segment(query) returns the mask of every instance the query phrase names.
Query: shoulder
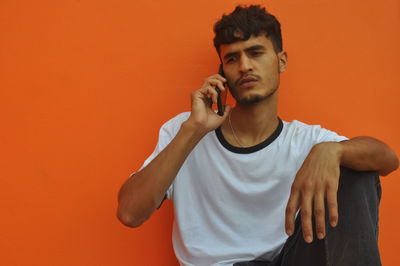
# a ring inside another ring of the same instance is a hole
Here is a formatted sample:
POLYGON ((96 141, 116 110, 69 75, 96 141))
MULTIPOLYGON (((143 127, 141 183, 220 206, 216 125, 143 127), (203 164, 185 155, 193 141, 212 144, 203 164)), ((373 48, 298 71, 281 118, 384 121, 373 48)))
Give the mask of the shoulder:
POLYGON ((308 139, 314 142, 329 141, 341 141, 347 139, 346 137, 340 136, 335 132, 324 128, 319 125, 312 125, 301 122, 297 120, 294 120, 290 122, 283 121, 284 125, 284 129, 287 135, 294 138, 298 138, 303 140, 308 139))
POLYGON ((298 134, 306 133, 320 129, 321 129, 321 126, 319 125, 311 125, 301 122, 297 120, 292 120, 291 122, 283 121, 284 127, 286 130, 287 131, 292 132, 298 134))
POLYGON ((284 125, 291 129, 295 130, 309 130, 317 128, 321 128, 321 125, 315 124, 309 124, 296 120, 292 120, 291 122, 283 121, 284 125))

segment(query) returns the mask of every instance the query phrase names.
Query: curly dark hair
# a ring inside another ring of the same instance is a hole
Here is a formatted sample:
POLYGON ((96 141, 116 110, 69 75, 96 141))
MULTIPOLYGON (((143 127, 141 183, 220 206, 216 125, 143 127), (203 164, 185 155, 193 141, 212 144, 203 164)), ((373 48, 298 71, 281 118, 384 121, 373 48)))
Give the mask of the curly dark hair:
POLYGON ((227 15, 223 15, 219 21, 215 23, 214 28, 215 37, 214 38, 214 45, 219 55, 220 53, 220 44, 229 44, 238 41, 244 41, 249 39, 251 35, 258 36, 262 33, 272 42, 275 53, 282 51, 282 40, 280 24, 276 17, 267 12, 265 8, 258 5, 242 6, 238 5, 233 12, 227 15))

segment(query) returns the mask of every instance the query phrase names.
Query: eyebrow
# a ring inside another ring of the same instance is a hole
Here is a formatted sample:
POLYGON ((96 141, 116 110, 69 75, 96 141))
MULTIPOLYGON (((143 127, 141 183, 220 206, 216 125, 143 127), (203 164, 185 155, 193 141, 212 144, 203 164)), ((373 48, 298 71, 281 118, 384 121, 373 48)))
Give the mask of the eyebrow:
MULTIPOLYGON (((265 51, 266 50, 265 46, 261 45, 254 45, 244 49, 245 52, 253 51, 257 50, 261 50, 265 51)), ((238 54, 240 52, 234 51, 236 52, 231 52, 226 54, 224 57, 225 61, 228 58, 238 54)))

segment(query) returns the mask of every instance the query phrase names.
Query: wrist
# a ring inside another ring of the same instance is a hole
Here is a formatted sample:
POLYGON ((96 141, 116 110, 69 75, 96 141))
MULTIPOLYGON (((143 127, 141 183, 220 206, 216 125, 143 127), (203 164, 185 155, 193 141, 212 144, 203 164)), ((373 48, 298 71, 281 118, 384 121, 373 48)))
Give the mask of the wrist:
POLYGON ((312 150, 318 152, 322 152, 334 158, 340 163, 342 160, 343 155, 344 151, 344 145, 340 142, 322 142, 315 145, 312 150))
POLYGON ((181 130, 183 133, 195 141, 198 141, 204 137, 208 132, 202 125, 193 121, 189 119, 188 120, 183 123, 182 122, 181 130))

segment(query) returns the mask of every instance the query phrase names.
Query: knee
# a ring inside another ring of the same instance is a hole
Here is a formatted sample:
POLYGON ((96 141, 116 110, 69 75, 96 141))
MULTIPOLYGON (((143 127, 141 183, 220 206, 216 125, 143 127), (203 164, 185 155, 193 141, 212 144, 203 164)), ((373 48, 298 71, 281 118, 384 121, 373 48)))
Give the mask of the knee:
POLYGON ((345 167, 341 167, 340 172, 341 170, 340 176, 337 197, 339 208, 339 213, 341 209, 346 209, 350 212, 353 212, 358 209, 364 210, 374 208, 372 209, 378 208, 380 201, 382 192, 378 173, 374 171, 358 171, 345 167))
MULTIPOLYGON (((380 192, 381 188, 380 187, 380 179, 378 173, 375 171, 358 171, 342 166, 340 168, 340 175, 338 193, 342 190, 346 191, 351 191, 352 194, 357 193, 375 193, 380 192)), ((379 197, 380 199, 380 194, 379 197)))

